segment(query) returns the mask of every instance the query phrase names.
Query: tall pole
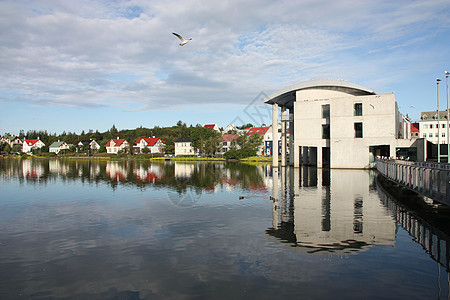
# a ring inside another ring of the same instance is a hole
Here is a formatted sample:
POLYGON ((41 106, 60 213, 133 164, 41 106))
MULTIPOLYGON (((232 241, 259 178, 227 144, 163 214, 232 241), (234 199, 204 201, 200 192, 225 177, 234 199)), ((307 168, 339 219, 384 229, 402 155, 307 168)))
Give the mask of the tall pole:
POLYGON ((279 104, 275 103, 272 106, 272 135, 273 139, 272 146, 272 156, 273 158, 272 165, 277 172, 278 170, 278 105, 279 104))
POLYGON ((437 142, 438 152, 438 156, 437 160, 439 164, 440 161, 440 136, 439 138, 440 132, 440 125, 439 118, 440 120, 439 109, 439 82, 442 81, 438 78, 436 79, 437 87, 437 130, 438 128, 437 132, 438 136, 437 142))
POLYGON ((449 136, 450 132, 449 127, 450 111, 449 110, 449 90, 448 81, 448 77, 450 74, 448 71, 445 71, 446 80, 447 96, 447 163, 450 163, 450 149, 449 136))

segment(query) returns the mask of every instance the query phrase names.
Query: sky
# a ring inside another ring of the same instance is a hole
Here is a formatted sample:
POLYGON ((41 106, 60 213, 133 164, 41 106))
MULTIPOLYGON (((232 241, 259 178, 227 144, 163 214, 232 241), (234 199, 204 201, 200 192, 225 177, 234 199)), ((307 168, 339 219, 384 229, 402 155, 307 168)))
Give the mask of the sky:
POLYGON ((441 111, 447 108, 447 95, 444 71, 450 69, 450 0, 411 1, 401 0, 327 1, 313 0, 289 1, 194 1, 148 0, 112 1, 0 0, 0 134, 18 134, 20 130, 46 130, 53 133, 109 130, 113 124, 120 130, 140 127, 173 126, 180 120, 187 124, 218 124, 220 128, 232 124, 239 126, 248 123, 258 126, 271 123, 271 107, 262 102, 266 96, 293 84, 316 79, 330 79, 345 80, 372 89, 376 94, 394 93, 401 112, 418 122, 421 111, 435 110, 437 103, 436 78, 440 77, 439 94, 441 111), (192 40, 182 47, 172 31, 192 40))

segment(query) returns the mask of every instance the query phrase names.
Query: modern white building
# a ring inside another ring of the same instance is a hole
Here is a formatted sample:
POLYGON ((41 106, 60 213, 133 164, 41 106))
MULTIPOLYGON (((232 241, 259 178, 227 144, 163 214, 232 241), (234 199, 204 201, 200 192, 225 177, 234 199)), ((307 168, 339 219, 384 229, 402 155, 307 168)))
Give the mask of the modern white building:
MULTIPOLYGON (((273 111, 273 124, 278 124, 279 107, 281 107, 282 138, 281 165, 289 164, 298 167, 302 164, 334 168, 369 168, 373 166, 374 158, 380 156, 395 157, 397 150, 411 147, 416 140, 411 140, 411 126, 409 120, 402 115, 398 108, 394 94, 388 94, 378 95, 370 89, 349 82, 338 80, 319 80, 300 83, 286 88, 275 93, 265 99, 265 103, 272 105, 273 111), (286 160, 286 150, 289 146, 289 161, 286 160), (291 134, 288 144, 286 131, 291 134)), ((423 149, 415 147, 413 152, 419 159, 422 154, 423 149)), ((274 153, 274 165, 278 166, 278 153, 274 153)))

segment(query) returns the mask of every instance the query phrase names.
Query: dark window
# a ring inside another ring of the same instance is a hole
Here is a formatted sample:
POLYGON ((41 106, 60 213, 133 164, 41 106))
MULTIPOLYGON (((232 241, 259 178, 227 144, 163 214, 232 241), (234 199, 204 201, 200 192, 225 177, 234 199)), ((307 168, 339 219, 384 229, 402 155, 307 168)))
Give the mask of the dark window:
POLYGON ((328 104, 324 105, 322 105, 322 118, 326 118, 326 119, 330 117, 330 105, 328 104))
POLYGON ((360 122, 356 122, 358 123, 354 123, 355 138, 362 138, 363 136, 363 124, 360 122))
POLYGON ((330 125, 328 124, 323 124, 322 127, 322 139, 330 139, 330 125))
POLYGON ((354 106, 354 116, 362 116, 362 103, 355 103, 354 106))

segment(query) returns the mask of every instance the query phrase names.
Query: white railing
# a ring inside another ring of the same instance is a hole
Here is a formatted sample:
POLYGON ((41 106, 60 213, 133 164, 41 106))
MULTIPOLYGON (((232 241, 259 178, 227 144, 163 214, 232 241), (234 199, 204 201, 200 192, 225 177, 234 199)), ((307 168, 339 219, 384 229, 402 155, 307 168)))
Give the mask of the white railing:
POLYGON ((444 163, 418 162, 417 163, 413 162, 398 160, 393 160, 377 159, 376 164, 377 170, 386 177, 395 182, 407 188, 443 204, 450 206, 450 186, 449 182, 450 170, 450 164, 444 163))

